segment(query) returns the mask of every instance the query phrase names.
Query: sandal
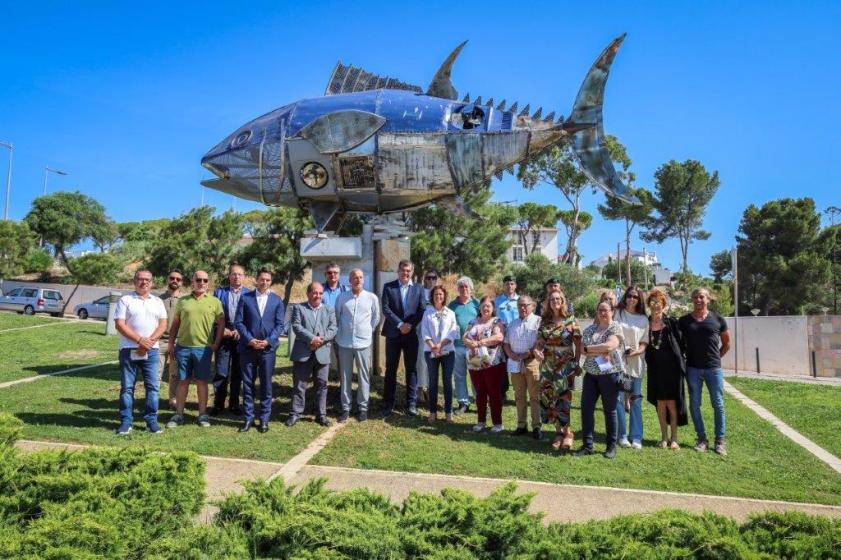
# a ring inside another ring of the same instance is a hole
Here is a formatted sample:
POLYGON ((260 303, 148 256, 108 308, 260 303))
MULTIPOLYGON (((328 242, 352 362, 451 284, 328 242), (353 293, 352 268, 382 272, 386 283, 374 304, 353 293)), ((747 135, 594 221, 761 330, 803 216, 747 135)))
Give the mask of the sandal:
POLYGON ((573 444, 574 440, 574 433, 569 429, 567 429, 562 442, 561 449, 566 450, 570 450, 573 444))
POLYGON ((561 434, 557 434, 551 444, 551 447, 555 450, 559 450, 561 447, 563 439, 563 435, 561 434))
POLYGON ((427 418, 429 424, 432 424, 436 422, 437 420, 437 413, 431 413, 427 418))
POLYGON ((681 448, 680 447, 677 441, 673 440, 672 440, 669 445, 669 448, 672 450, 678 450, 681 448))
POLYGON ((449 424, 455 423, 454 422, 453 415, 452 413, 448 413, 445 417, 445 422, 449 424))
POLYGON ((664 439, 659 443, 659 447, 662 449, 666 449, 669 447, 670 443, 670 442, 664 439))

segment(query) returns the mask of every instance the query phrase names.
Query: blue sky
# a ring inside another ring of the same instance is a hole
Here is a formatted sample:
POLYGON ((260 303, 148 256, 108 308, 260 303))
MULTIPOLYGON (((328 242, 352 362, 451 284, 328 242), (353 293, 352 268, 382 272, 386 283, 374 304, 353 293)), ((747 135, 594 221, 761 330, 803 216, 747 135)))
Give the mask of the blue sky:
MULTIPOLYGON (((200 157, 234 128, 267 111, 300 98, 321 95, 337 59, 425 87, 450 49, 467 38, 469 42, 454 68, 453 81, 459 92, 514 101, 567 115, 583 77, 596 56, 617 34, 629 34, 614 64, 606 92, 605 127, 628 147, 640 185, 652 187, 654 170, 669 159, 696 159, 721 174, 721 188, 709 208, 704 224, 713 236, 690 247, 690 267, 706 273, 710 254, 732 245, 744 207, 782 197, 812 196, 820 209, 841 204, 841 173, 837 158, 841 145, 840 2, 548 2, 544 3, 356 2, 251 2, 162 3, 61 2, 5 3, 0 28, 0 139, 15 144, 11 217, 21 219, 42 190, 45 164, 69 172, 68 177, 49 176, 49 191, 79 189, 101 201, 114 219, 124 221, 177 215, 201 203, 200 180, 210 176, 199 164, 200 157)), ((616 248, 623 226, 597 218, 579 243, 586 262, 616 248)), ((552 187, 524 190, 512 176, 494 183, 495 199, 565 203, 552 187)), ((676 240, 649 246, 667 266, 678 267, 680 255, 676 240)), ((257 206, 208 190, 204 201, 219 208, 249 209, 257 206)), ((592 213, 604 194, 586 194, 584 207, 592 213)), ((7 150, 0 150, 0 179, 5 179, 7 150)))

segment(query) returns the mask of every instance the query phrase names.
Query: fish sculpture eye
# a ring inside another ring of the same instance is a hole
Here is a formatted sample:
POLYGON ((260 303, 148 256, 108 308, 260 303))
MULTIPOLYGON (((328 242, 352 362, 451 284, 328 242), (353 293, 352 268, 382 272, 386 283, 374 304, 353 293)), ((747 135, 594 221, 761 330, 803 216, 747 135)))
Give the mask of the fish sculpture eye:
POLYGON ((240 147, 247 143, 250 139, 253 133, 249 130, 242 132, 235 137, 231 144, 231 147, 234 148, 240 147))
POLYGON ((318 189, 322 188, 327 184, 328 176, 326 169, 320 164, 316 162, 309 162, 302 167, 300 173, 302 181, 311 189, 318 189))

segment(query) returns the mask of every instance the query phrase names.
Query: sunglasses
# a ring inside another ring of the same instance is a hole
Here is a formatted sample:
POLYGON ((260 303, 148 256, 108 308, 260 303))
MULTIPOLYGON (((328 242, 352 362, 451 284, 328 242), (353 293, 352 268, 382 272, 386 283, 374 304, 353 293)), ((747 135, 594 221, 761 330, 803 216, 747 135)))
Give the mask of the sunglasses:
POLYGON ((193 282, 198 283, 205 284, 209 282, 209 279, 207 278, 195 278, 194 277, 193 282))
POLYGON ((426 275, 425 280, 437 280, 438 277, 436 276, 427 276, 426 275))
POLYGON ((182 278, 178 277, 170 276, 168 277, 168 281, 173 281, 182 282, 182 278))
POLYGON ((626 297, 626 299, 639 299, 639 296, 634 294, 628 294, 626 297))

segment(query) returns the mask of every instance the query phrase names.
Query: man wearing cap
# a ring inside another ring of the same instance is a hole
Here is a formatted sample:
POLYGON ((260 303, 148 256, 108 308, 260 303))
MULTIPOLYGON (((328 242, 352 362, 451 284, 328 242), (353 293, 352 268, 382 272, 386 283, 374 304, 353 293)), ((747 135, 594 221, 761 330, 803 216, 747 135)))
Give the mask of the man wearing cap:
POLYGON ((549 277, 544 284, 544 294, 540 301, 537 305, 535 313, 540 316, 543 312, 543 305, 547 298, 550 293, 561 290, 560 284, 560 280, 556 277, 549 277))

